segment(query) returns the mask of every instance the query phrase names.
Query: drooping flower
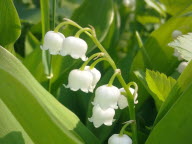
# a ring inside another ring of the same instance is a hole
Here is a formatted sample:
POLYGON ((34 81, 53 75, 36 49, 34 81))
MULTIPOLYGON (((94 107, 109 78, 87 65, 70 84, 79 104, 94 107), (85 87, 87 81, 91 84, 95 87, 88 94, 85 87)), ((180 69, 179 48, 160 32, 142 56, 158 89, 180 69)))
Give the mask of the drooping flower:
POLYGON ((113 134, 108 140, 108 144, 132 144, 132 139, 128 136, 124 134, 121 136, 118 134, 113 134))
MULTIPOLYGON (((125 96, 121 94, 118 100, 118 105, 120 109, 123 109, 128 106, 128 100, 125 96)), ((138 94, 136 94, 134 98, 134 104, 137 104, 138 103, 137 96, 138 98, 138 94)), ((130 87, 129 89, 132 95, 133 93, 134 95, 135 90, 134 89, 130 87)), ((121 87, 120 92, 125 92, 124 88, 122 88, 121 87)))
POLYGON ((93 76, 92 88, 94 89, 96 85, 100 79, 101 77, 101 75, 100 70, 99 72, 96 68, 90 69, 89 65, 88 67, 87 65, 84 70, 86 70, 90 72, 93 76))
POLYGON ((117 103, 118 100, 120 95, 120 92, 118 88, 114 86, 103 85, 103 86, 98 87, 95 92, 95 97, 93 103, 93 105, 97 105, 97 104, 103 109, 113 108, 116 109, 118 108, 117 103))
POLYGON ((92 124, 97 128, 101 126, 103 124, 109 126, 111 126, 113 121, 114 121, 113 118, 115 114, 115 110, 113 108, 109 108, 104 110, 98 105, 95 105, 93 108, 93 113, 91 118, 88 118, 89 121, 94 123, 92 124))
POLYGON ((81 58, 83 61, 87 60, 86 56, 85 55, 86 52, 88 47, 86 42, 82 39, 76 37, 70 36, 66 38, 65 39, 63 43, 62 50, 61 48, 60 54, 63 56, 70 55, 72 58, 77 59, 81 58))
POLYGON ((65 39, 65 36, 61 33, 59 32, 49 31, 45 34, 43 46, 41 46, 41 49, 44 50, 49 50, 50 54, 55 55, 59 54, 60 51, 62 47, 64 39, 65 39))
POLYGON ((178 72, 181 73, 182 73, 187 66, 188 64, 189 63, 184 61, 180 63, 177 69, 178 72))
POLYGON ((93 88, 92 86, 93 80, 93 76, 89 71, 85 70, 84 70, 74 69, 76 70, 72 70, 69 75, 68 80, 68 85, 64 87, 68 88, 72 89, 70 90, 76 91, 80 89, 84 92, 88 93, 89 92, 93 92, 93 88))

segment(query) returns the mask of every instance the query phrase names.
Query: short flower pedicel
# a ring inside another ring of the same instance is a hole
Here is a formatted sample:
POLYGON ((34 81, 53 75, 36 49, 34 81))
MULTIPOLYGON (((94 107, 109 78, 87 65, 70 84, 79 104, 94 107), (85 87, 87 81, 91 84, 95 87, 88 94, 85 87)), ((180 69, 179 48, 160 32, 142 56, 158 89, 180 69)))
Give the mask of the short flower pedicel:
POLYGON ((65 39, 65 36, 61 33, 59 32, 49 31, 45 34, 43 46, 41 46, 41 49, 44 50, 49 50, 50 54, 55 55, 59 54, 60 51, 62 47, 64 39, 65 39))
POLYGON ((66 38, 65 39, 63 43, 62 48, 60 52, 61 55, 63 56, 70 55, 72 58, 77 59, 81 58, 84 61, 88 60, 87 59, 85 55, 86 52, 88 47, 86 42, 82 39, 75 37, 71 36, 66 38))

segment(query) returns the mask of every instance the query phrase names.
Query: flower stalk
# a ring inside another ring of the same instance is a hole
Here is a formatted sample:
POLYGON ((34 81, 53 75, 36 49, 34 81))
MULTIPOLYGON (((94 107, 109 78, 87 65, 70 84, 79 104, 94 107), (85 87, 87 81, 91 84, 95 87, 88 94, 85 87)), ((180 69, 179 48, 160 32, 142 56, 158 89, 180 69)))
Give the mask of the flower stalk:
MULTIPOLYGON (((129 88, 128 88, 126 83, 121 74, 118 74, 117 77, 120 83, 125 90, 126 94, 127 92, 127 97, 129 106, 129 110, 130 118, 131 120, 135 120, 136 121, 135 111, 134 101, 134 97, 133 96, 129 90, 129 88)), ((95 33, 94 29, 92 29, 92 34, 88 33, 90 32, 84 31, 83 32, 85 33, 92 39, 95 44, 99 49, 100 51, 104 53, 105 57, 113 69, 114 70, 118 69, 117 68, 116 64, 115 63, 103 46, 101 44, 94 33, 95 33), (93 34, 95 35, 92 35, 93 34)), ((133 144, 138 144, 137 137, 137 127, 136 122, 135 123, 132 124, 131 127, 133 134, 133 144)), ((56 30, 58 29, 67 23, 76 27, 80 29, 84 29, 76 23, 71 20, 67 19, 64 19, 68 21, 66 22, 64 22, 57 26, 56 29, 56 30)))

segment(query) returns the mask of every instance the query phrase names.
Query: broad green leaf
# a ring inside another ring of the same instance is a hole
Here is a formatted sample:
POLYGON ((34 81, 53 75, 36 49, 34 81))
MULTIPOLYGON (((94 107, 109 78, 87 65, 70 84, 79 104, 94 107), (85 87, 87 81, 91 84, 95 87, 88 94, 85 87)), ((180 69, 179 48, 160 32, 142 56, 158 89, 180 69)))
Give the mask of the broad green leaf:
POLYGON ((0 41, 0 45, 4 46, 4 47, 10 44, 12 44, 17 40, 20 35, 21 31, 21 26, 19 18, 17 12, 15 8, 12 0, 0 0, 0 36, 1 34, 0 41))
POLYGON ((0 120, 0 138, 5 137, 6 135, 15 131, 18 131, 22 133, 22 136, 26 143, 47 143, 52 144, 65 142, 70 144, 85 143, 91 143, 89 144, 99 143, 97 139, 89 131, 72 112, 62 105, 49 93, 33 78, 26 68, 22 65, 20 61, 7 51, 1 47, 0 50, 0 89, 1 93, 0 98, 0 110, 2 110, 0 120))
POLYGON ((191 111, 192 107, 191 103, 192 99, 191 93, 192 95, 192 84, 188 84, 190 85, 184 90, 183 94, 176 93, 176 95, 180 95, 178 99, 176 99, 174 104, 159 122, 156 124, 148 138, 146 144, 182 144, 180 143, 187 144, 191 144, 191 137, 192 127, 191 123, 192 119, 192 113, 191 111))
POLYGON ((176 82, 176 80, 171 77, 167 77, 165 74, 149 70, 146 70, 146 81, 149 88, 152 93, 152 95, 154 99, 156 102, 156 104, 160 104, 156 107, 160 108, 161 105, 166 99, 176 82))
POLYGON ((192 1, 192 0, 160 0, 161 3, 164 4, 166 12, 172 15, 178 14, 180 12, 190 5, 191 5, 192 1))
POLYGON ((182 58, 188 61, 190 61, 192 58, 192 41, 191 43, 192 39, 192 33, 188 33, 187 35, 183 35, 178 37, 177 39, 170 43, 169 42, 169 46, 174 48, 180 53, 182 58))
POLYGON ((177 82, 171 91, 169 95, 166 100, 161 107, 161 109, 160 109, 156 119, 155 122, 155 124, 159 122, 167 113, 175 103, 180 97, 181 95, 192 82, 192 75, 191 77, 192 69, 192 63, 191 61, 182 73, 178 79, 177 82))

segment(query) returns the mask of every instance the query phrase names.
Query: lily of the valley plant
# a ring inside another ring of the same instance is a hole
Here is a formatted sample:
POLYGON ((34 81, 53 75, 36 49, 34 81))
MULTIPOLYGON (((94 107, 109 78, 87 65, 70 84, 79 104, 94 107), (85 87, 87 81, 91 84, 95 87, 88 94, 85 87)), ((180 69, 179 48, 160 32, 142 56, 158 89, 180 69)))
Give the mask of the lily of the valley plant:
MULTIPOLYGON (((41 47, 42 50, 48 50, 51 55, 59 55, 64 56, 69 55, 75 59, 80 59, 85 61, 79 69, 75 69, 70 72, 68 78, 68 84, 64 84, 65 87, 71 89, 72 91, 76 91, 80 90, 86 93, 90 92, 94 92, 95 96, 92 102, 93 108, 92 115, 89 119, 97 129, 102 125, 111 126, 115 120, 114 118, 115 114, 115 110, 119 108, 121 109, 128 108, 130 114, 129 118, 135 122, 135 104, 138 104, 137 97, 137 92, 138 88, 136 83, 132 82, 126 84, 121 74, 121 70, 117 68, 117 67, 113 60, 98 40, 96 36, 96 33, 93 27, 89 27, 83 28, 73 21, 66 19, 56 27, 54 31, 48 31, 44 38, 44 43, 41 47), (99 70, 94 67, 99 63, 103 61, 107 61, 113 69, 114 73, 111 77, 108 83, 101 86, 94 90, 97 84, 101 77, 101 74, 99 70), (88 47, 87 43, 83 39, 79 38, 82 33, 84 33, 91 38, 100 51, 100 52, 94 54, 87 59, 86 54, 88 47), (65 38, 63 34, 59 32, 59 28, 66 25, 72 25, 79 29, 75 35, 76 36, 70 36, 65 38), (113 80, 117 77, 119 81, 123 88, 118 88, 113 85, 113 80), (93 60, 92 64, 88 64, 93 60), (132 85, 135 88, 131 88, 132 85)), ((133 143, 132 142, 131 138, 125 134, 113 135, 109 140, 109 144, 119 144, 119 140, 122 144, 126 143, 129 144, 133 143)), ((132 137, 134 144, 137 144, 137 129, 136 122, 131 124, 132 128, 132 137)))

